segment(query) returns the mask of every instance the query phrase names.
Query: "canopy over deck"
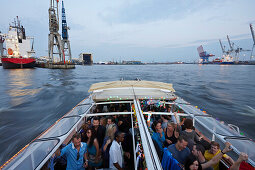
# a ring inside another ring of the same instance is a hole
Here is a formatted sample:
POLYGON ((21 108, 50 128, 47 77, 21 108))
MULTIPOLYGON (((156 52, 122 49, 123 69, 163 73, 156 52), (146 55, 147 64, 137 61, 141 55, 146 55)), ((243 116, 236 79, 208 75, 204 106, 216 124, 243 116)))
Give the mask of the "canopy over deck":
POLYGON ((92 97, 94 101, 108 101, 125 100, 144 99, 155 99, 172 100, 177 98, 173 92, 176 91, 172 88, 172 84, 163 83, 159 82, 147 81, 115 81, 113 82, 106 82, 93 84, 88 92, 92 91, 92 97))
POLYGON ((116 88, 131 87, 151 88, 153 88, 167 90, 172 92, 176 92, 175 91, 172 86, 172 84, 159 82, 149 81, 112 81, 110 82, 104 82, 92 84, 88 92, 91 92, 96 90, 100 90, 112 88, 116 88))

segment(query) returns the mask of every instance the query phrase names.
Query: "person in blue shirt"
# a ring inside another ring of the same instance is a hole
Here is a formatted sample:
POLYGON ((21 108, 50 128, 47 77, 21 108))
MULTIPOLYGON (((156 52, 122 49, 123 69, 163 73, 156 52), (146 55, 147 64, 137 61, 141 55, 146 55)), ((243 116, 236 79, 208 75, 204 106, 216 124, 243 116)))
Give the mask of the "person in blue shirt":
POLYGON ((81 137, 80 133, 75 133, 72 138, 72 142, 66 146, 61 150, 61 154, 60 155, 60 151, 56 152, 56 155, 65 156, 67 160, 67 170, 86 170, 84 169, 88 166, 87 151, 87 144, 82 142, 81 141, 81 137), (84 161, 85 159, 85 163, 84 161))
POLYGON ((168 150, 172 153, 172 155, 177 161, 183 165, 186 159, 190 154, 190 151, 188 147, 187 149, 188 141, 188 140, 186 136, 179 136, 179 137, 176 144, 171 144, 173 145, 168 146, 168 150))

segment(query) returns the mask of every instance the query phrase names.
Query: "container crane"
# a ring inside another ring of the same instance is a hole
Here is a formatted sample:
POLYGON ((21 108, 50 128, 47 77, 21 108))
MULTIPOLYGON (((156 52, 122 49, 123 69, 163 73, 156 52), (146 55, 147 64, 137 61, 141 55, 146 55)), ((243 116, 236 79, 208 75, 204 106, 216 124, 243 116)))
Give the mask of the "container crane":
POLYGON ((70 63, 72 61, 71 52, 69 37, 68 33, 69 27, 67 25, 65 12, 64 3, 62 0, 62 39, 63 55, 64 62, 65 64, 65 60, 68 55, 69 58, 70 63))
POLYGON ((216 56, 212 54, 209 54, 205 51, 204 50, 202 45, 200 45, 197 49, 197 50, 199 54, 200 59, 200 63, 204 64, 208 64, 209 62, 209 57, 216 56))

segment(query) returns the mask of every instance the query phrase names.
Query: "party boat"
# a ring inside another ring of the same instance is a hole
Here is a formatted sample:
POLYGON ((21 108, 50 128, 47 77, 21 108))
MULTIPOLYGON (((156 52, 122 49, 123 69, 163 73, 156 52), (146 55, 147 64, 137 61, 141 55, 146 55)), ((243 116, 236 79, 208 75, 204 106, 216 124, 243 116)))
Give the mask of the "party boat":
MULTIPOLYGON (((103 82, 94 84, 89 88, 90 95, 62 117, 58 120, 50 127, 23 148, 9 160, 0 167, 0 169, 24 169, 28 170, 33 169, 43 169, 48 166, 51 159, 57 149, 63 144, 69 143, 73 134, 81 129, 82 125, 87 122, 88 118, 92 118, 96 116, 127 115, 132 123, 132 128, 129 129, 132 136, 133 160, 135 170, 139 169, 160 170, 163 168, 151 137, 150 131, 147 125, 152 115, 177 115, 177 120, 185 117, 193 119, 194 126, 198 135, 209 141, 216 141, 223 147, 225 142, 231 142, 233 150, 227 154, 236 160, 241 152, 246 152, 249 156, 247 163, 254 168, 255 164, 255 145, 254 141, 242 135, 238 127, 231 124, 225 124, 215 119, 210 115, 181 98, 175 95, 172 84, 150 81, 143 81, 139 80, 133 81, 122 81, 103 82), (98 112, 96 108, 100 107, 105 108, 114 105, 124 105, 128 107, 124 112, 119 110, 112 112, 106 111, 98 112), (151 111, 143 110, 145 104, 155 107, 171 107, 171 112, 151 111), (145 164, 138 164, 142 159, 145 164)), ((231 165, 223 159, 220 162, 222 169, 228 169, 231 165)))

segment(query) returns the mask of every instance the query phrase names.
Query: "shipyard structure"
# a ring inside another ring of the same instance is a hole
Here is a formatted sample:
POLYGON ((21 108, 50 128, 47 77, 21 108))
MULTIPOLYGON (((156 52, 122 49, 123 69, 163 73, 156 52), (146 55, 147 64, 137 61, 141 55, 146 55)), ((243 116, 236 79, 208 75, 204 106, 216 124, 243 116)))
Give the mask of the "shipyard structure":
POLYGON ((86 65, 92 65, 93 63, 93 59, 92 54, 88 53, 81 53, 79 56, 79 64, 86 65))
POLYGON ((72 58, 70 44, 68 32, 69 29, 67 25, 65 12, 64 3, 62 0, 62 36, 60 35, 59 30, 59 0, 50 0, 50 6, 48 11, 49 13, 49 25, 48 46, 48 55, 49 61, 46 63, 38 63, 39 67, 42 67, 54 69, 70 69, 75 68, 75 64, 72 62, 72 58))

